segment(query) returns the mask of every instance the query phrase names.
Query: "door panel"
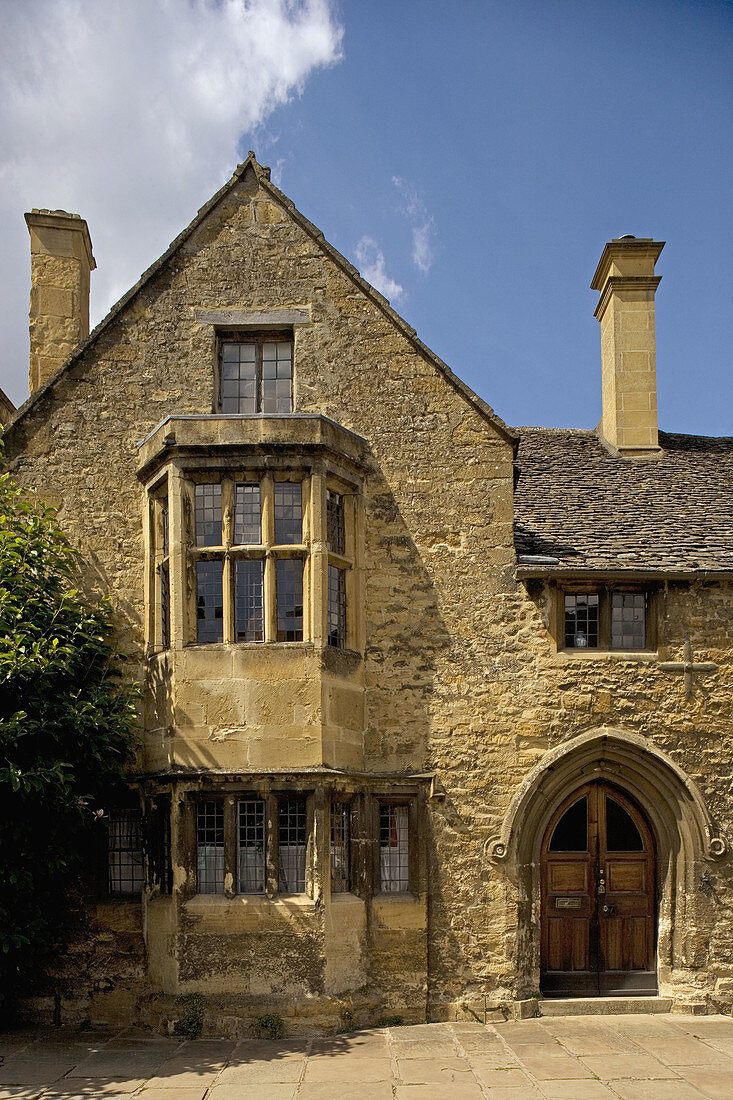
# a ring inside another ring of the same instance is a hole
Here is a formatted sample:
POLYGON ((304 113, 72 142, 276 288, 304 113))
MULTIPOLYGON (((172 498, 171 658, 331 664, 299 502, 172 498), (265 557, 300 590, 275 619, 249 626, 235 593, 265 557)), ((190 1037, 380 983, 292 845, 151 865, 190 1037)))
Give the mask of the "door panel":
POLYGON ((583 787, 561 805, 551 819, 541 850, 541 989, 549 995, 586 995, 657 991, 654 967, 655 897, 654 849, 650 828, 636 807, 619 791, 598 781, 583 787))

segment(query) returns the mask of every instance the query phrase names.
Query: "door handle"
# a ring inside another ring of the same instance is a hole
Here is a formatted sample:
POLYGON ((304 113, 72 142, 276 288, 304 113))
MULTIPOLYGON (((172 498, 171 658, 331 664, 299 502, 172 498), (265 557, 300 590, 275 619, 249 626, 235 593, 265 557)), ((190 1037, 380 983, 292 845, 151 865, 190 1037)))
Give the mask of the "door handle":
POLYGON ((612 916, 616 914, 616 907, 613 905, 604 904, 602 907, 602 912, 604 916, 612 916))

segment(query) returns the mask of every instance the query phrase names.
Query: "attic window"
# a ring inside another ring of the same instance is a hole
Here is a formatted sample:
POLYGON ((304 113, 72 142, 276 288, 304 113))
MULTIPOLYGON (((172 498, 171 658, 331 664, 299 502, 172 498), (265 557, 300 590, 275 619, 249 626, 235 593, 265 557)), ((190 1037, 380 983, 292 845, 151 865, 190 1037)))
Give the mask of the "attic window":
POLYGON ((292 412, 292 376, 293 342, 291 334, 270 332, 265 334, 233 334, 219 337, 219 409, 224 414, 254 414, 279 415, 292 412))
POLYGON ((565 591, 562 597, 561 611, 563 618, 561 630, 566 650, 635 650, 642 651, 653 647, 653 620, 649 616, 652 593, 643 587, 617 589, 610 586, 599 586, 592 590, 577 590, 565 591))

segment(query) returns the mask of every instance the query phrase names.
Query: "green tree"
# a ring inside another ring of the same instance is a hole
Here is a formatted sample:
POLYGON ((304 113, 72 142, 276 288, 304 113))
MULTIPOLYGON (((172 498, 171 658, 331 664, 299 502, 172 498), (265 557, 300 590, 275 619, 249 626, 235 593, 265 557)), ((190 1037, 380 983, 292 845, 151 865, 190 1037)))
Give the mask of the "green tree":
POLYGON ((0 477, 0 1014, 8 1012, 12 1001, 64 939, 65 899, 95 832, 103 827, 96 818, 110 790, 122 784, 122 774, 134 750, 134 690, 122 681, 111 638, 111 614, 108 602, 94 607, 77 588, 79 561, 56 520, 55 513, 4 475, 0 477))

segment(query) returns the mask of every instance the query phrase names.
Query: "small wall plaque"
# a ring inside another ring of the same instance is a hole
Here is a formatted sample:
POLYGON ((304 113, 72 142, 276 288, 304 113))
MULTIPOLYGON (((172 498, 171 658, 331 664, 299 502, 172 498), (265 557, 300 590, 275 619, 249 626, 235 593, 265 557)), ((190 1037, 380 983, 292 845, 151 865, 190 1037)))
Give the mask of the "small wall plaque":
POLYGON ((582 898, 578 897, 555 897, 555 907, 559 909, 580 909, 582 906, 582 898))

